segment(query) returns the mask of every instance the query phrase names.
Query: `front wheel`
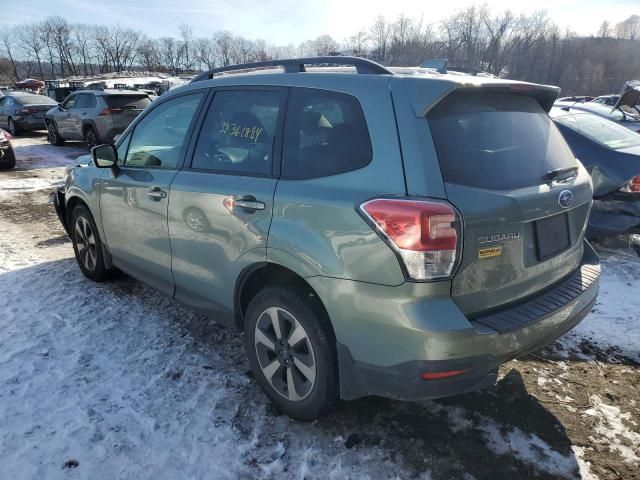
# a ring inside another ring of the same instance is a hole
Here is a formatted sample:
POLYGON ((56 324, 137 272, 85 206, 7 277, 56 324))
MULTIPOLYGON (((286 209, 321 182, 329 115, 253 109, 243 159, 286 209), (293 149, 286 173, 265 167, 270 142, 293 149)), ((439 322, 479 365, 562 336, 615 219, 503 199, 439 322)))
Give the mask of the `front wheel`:
POLYGON ((101 282, 107 279, 109 275, 109 271, 105 268, 101 240, 96 225, 90 212, 86 206, 82 205, 78 205, 72 211, 71 234, 75 256, 78 264, 81 270, 86 277, 96 282, 101 282))
POLYGON ((56 124, 52 121, 47 121, 47 139, 50 144, 56 146, 61 146, 64 144, 64 140, 60 136, 58 132, 56 124))
POLYGON ((96 133, 94 127, 90 126, 85 129, 85 131, 84 138, 88 148, 90 150, 99 144, 98 137, 96 133))
POLYGON ((317 297, 311 293, 295 286, 280 285, 267 287, 257 294, 250 303, 246 313, 245 336, 247 355, 256 380, 269 398, 282 412, 295 419, 302 420, 314 420, 327 411, 338 399, 338 373, 335 340, 327 317, 317 297))

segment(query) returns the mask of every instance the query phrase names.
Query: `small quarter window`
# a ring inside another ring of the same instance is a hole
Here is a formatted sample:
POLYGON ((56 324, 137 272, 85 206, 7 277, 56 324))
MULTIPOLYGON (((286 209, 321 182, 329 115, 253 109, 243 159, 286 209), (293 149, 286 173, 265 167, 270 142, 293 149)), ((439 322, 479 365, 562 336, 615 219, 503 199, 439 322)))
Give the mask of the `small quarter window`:
POLYGON ((362 168, 370 162, 372 157, 372 149, 367 125, 359 102, 352 96, 346 94, 306 88, 294 88, 291 92, 285 125, 283 156, 283 177, 294 179, 314 178, 338 174, 362 168))

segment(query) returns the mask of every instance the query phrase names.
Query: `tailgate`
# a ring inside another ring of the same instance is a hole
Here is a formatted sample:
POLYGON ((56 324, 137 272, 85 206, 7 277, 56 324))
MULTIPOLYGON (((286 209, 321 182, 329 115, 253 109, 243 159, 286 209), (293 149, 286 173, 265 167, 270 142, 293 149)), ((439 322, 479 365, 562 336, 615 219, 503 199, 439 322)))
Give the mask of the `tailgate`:
POLYGON ((427 116, 435 146, 448 200, 461 212, 463 223, 462 260, 452 282, 452 297, 464 313, 472 317, 507 306, 539 292, 563 279, 578 267, 583 251, 583 235, 591 204, 592 193, 590 179, 585 169, 579 165, 559 132, 537 100, 532 96, 518 93, 477 89, 473 92, 455 91, 435 106, 427 116))
POLYGON ((119 132, 124 131, 131 122, 151 103, 151 99, 145 94, 115 94, 103 97, 109 110, 113 128, 119 132))

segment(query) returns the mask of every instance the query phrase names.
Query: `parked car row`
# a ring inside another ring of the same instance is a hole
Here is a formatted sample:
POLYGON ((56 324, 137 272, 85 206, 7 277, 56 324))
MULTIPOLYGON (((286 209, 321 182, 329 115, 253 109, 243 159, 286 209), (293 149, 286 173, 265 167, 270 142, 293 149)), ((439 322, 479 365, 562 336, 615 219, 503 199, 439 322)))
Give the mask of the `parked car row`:
POLYGON ((85 141, 89 149, 101 143, 112 143, 116 135, 121 134, 127 127, 152 101, 152 97, 144 92, 129 90, 107 89, 103 90, 78 90, 67 97, 58 107, 51 109, 46 113, 45 120, 48 133, 48 141, 53 145, 62 145, 67 140, 78 140, 85 141))
POLYGON ((86 142, 88 148, 104 143, 109 143, 128 126, 135 117, 157 97, 148 93, 139 91, 110 89, 111 90, 78 90, 67 97, 63 102, 59 104, 47 96, 17 91, 10 91, 0 98, 0 126, 5 127, 14 137, 28 131, 47 129, 49 142, 54 145, 61 145, 67 140, 77 140, 86 142))

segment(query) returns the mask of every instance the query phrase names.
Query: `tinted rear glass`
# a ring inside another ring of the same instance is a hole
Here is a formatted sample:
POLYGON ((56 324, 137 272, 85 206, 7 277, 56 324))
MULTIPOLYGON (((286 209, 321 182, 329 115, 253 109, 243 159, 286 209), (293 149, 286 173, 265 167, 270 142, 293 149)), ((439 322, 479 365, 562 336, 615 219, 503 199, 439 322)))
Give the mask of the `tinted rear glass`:
POLYGON ((372 148, 364 114, 356 98, 346 94, 306 88, 297 88, 292 90, 289 99, 285 124, 283 158, 283 177, 296 179, 313 178, 338 174, 358 169, 368 164, 372 158, 372 148))
POLYGON ((151 103, 151 101, 147 95, 112 95, 104 97, 107 104, 110 108, 118 108, 139 109, 143 109, 151 103))
POLYGON ((533 98, 510 93, 475 93, 459 92, 449 96, 437 105, 427 116, 436 148, 443 177, 446 182, 490 189, 507 189, 543 184, 546 173, 556 169, 578 165, 575 158, 559 131, 547 114, 533 98))
POLYGON ((13 97, 17 102, 24 105, 44 105, 48 104, 55 105, 58 103, 49 97, 41 95, 20 95, 13 97))

